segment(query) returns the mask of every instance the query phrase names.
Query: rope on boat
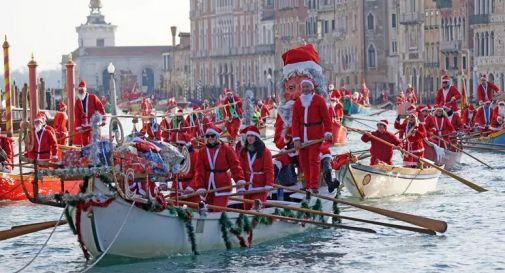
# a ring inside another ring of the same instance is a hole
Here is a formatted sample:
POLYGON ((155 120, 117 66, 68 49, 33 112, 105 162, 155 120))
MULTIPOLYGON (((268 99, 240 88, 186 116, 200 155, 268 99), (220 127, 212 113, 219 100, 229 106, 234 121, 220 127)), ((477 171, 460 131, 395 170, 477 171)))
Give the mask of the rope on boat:
POLYGON ((134 201, 133 201, 118 231, 109 245, 101 255, 89 266, 82 271, 81 272, 83 273, 88 271, 94 267, 98 262, 100 262, 102 258, 106 256, 107 253, 110 249, 117 239, 119 235, 123 229, 126 223, 131 211, 134 206, 136 202, 134 201))
POLYGON ((63 210, 59 218, 51 232, 46 240, 42 246, 33 258, 25 265, 21 268, 14 273, 18 273, 24 270, 31 265, 40 254, 42 251, 47 245, 52 236, 56 230, 60 221, 61 221, 64 215, 65 210, 67 209, 68 205, 63 209, 63 210))

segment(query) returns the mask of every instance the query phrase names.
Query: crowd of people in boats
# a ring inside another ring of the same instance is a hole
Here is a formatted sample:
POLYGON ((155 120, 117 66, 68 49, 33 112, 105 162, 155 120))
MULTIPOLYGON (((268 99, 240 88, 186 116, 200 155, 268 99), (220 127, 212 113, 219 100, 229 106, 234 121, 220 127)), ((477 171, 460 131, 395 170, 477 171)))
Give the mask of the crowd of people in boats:
MULTIPOLYGON (((234 179, 238 193, 243 192, 245 199, 266 201, 275 183, 289 186, 298 183, 298 174, 303 174, 306 189, 314 193, 319 193, 321 173, 330 193, 339 186, 339 181, 332 177, 332 171, 357 158, 350 153, 332 155, 330 150, 344 119, 342 100, 350 99, 364 105, 369 105, 368 90, 365 85, 357 95, 344 88, 337 89, 332 85, 327 86, 328 94, 319 91, 321 87, 315 77, 302 73, 296 67, 292 72, 290 64, 303 63, 303 59, 316 60, 317 54, 311 44, 287 51, 283 56, 286 76, 282 103, 271 99, 256 102, 252 111, 257 113, 255 122, 244 125, 243 121, 246 107, 241 97, 230 89, 224 89, 221 99, 212 106, 205 102, 200 106, 193 106, 187 114, 182 108, 176 110, 170 109, 161 117, 156 115, 148 98, 141 103, 141 128, 132 132, 134 146, 129 151, 132 159, 139 155, 152 162, 158 160, 160 151, 167 142, 181 150, 185 149, 189 152, 190 168, 187 173, 170 177, 172 195, 198 193, 194 200, 204 199, 207 204, 226 206, 234 179), (271 111, 274 107, 278 113, 275 117, 273 143, 281 152, 274 156, 266 146, 260 131, 266 124, 271 111)), ((445 149, 455 149, 457 134, 477 132, 484 135, 504 128, 505 100, 495 102, 494 97, 499 91, 483 74, 478 91, 479 106, 463 105, 464 109, 460 108, 462 96, 447 75, 442 78, 442 86, 437 93, 434 106, 417 104, 415 90, 410 87, 405 98, 396 104, 409 103, 405 116, 399 115, 393 124, 399 135, 388 131, 388 121, 384 119, 377 123, 377 130, 363 135, 361 141, 370 143, 370 165, 383 164, 392 165, 393 148, 379 141, 371 135, 402 148, 415 156, 404 153, 403 164, 409 167, 417 167, 425 149, 425 139, 445 149)), ((76 134, 68 137, 66 105, 62 102, 51 127, 44 112, 37 114, 31 136, 31 148, 24 153, 25 158, 36 161, 61 160, 63 156, 58 149, 58 145, 66 145, 69 137, 73 137, 73 144, 82 146, 83 150, 92 143, 92 117, 98 111, 102 116, 101 126, 105 125, 106 119, 104 104, 97 96, 88 92, 85 81, 81 80, 78 86, 74 108, 74 123, 76 134)), ((3 151, 0 155, 5 172, 12 169, 13 158, 12 140, 2 135, 0 142, 3 151)), ((131 190, 142 194, 148 191, 152 194, 169 188, 166 183, 154 183, 131 181, 131 190)), ((161 173, 169 171, 161 169, 161 173)))

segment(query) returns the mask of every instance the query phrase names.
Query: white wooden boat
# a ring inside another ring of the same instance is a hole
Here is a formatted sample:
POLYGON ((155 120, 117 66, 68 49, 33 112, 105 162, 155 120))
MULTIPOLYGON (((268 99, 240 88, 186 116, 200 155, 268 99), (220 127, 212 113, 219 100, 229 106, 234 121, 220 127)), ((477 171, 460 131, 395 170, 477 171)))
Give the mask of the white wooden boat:
MULTIPOLYGON (((131 203, 117 197, 106 207, 93 206, 88 211, 80 213, 79 230, 82 243, 92 256, 97 257, 106 250, 117 235, 116 239, 106 254, 134 258, 147 258, 164 257, 175 254, 192 253, 192 245, 188 237, 188 233, 185 222, 167 210, 160 212, 150 212, 136 207, 130 207, 131 203), (130 215, 125 221, 126 216, 131 208, 130 215)), ((226 249, 222 234, 220 222, 221 212, 210 212, 205 215, 193 211, 191 222, 193 226, 197 251, 201 252, 226 249)), ((297 223, 274 220, 271 224, 259 224, 253 229, 252 245, 304 232, 316 227, 310 224, 302 225, 297 223)), ((99 178, 97 177, 89 188, 97 195, 113 194, 99 178)), ((321 200, 322 211, 332 212, 332 201, 321 200)), ((240 247, 239 240, 230 232, 228 236, 233 247, 240 247)), ((235 223, 240 214, 227 212, 226 214, 231 223, 235 223)), ((274 213, 275 208, 266 208, 259 211, 263 213, 274 213)), ((77 225, 76 216, 77 209, 72 207, 73 222, 77 225)), ((300 207, 300 203, 283 202, 281 203, 300 207)), ((321 188, 321 194, 330 195, 325 188, 321 188)), ((317 202, 316 198, 311 198, 309 205, 313 205, 317 202)), ((254 216, 247 216, 250 223, 254 216)), ((304 194, 299 194, 300 199, 304 198, 304 194)), ((248 240, 248 235, 244 234, 245 239, 248 240)), ((325 218, 325 222, 331 219, 325 218)))
POLYGON ((382 197, 406 194, 424 194, 436 190, 439 176, 441 172, 434 168, 417 169, 386 165, 380 165, 370 166, 357 163, 355 164, 347 164, 340 169, 338 176, 341 181, 353 196, 361 198, 378 198, 382 197))

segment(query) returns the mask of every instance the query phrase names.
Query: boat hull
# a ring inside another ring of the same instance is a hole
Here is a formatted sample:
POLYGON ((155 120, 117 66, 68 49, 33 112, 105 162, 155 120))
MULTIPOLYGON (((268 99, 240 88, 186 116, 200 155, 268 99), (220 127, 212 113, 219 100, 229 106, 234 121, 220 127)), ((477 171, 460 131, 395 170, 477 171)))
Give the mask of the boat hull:
POLYGON ((438 165, 444 165, 445 169, 449 170, 457 168, 461 163, 462 157, 463 152, 455 152, 445 149, 444 153, 445 153, 444 157, 440 160, 437 160, 437 157, 435 151, 433 147, 429 145, 425 145, 425 152, 424 157, 434 162, 438 165))
MULTIPOLYGON (((15 201, 26 200, 27 198, 24 193, 23 188, 21 184, 21 180, 19 175, 10 174, 2 173, 0 176, 0 200, 8 200, 15 201)), ((44 177, 44 179, 38 183, 40 195, 46 195, 58 193, 61 193, 61 182, 59 178, 55 177, 44 177)), ((79 185, 82 181, 65 181, 65 190, 72 194, 77 194, 80 189, 79 185)), ((33 194, 32 185, 33 177, 29 176, 24 176, 25 186, 27 187, 28 193, 33 194)))
POLYGON ((423 170, 419 169, 408 168, 389 166, 386 165, 373 167, 360 164, 353 164, 351 165, 345 165, 339 172, 340 181, 343 181, 345 186, 353 196, 361 198, 378 198, 397 195, 410 194, 424 194, 436 190, 440 173, 437 169, 428 168, 423 170))
MULTIPOLYGON (((96 257, 101 254, 107 249, 120 229, 117 239, 106 254, 141 259, 161 257, 177 254, 192 253, 192 250, 185 223, 176 216, 171 214, 166 210, 162 212, 149 212, 131 205, 131 204, 117 197, 108 207, 92 207, 86 212, 80 213, 80 230, 82 241, 92 256, 96 257), (130 213, 122 229, 121 228, 130 209, 130 213)), ((227 249, 222 237, 220 221, 221 213, 208 213, 203 217, 194 211, 191 222, 194 230, 197 252, 203 252, 227 249)), ((279 221, 275 221, 271 224, 259 224, 253 229, 252 245, 304 232, 315 227, 308 225, 304 226, 299 224, 279 221)), ((103 183, 96 179, 94 185, 94 193, 110 193, 103 183)), ((239 241, 232 233, 227 234, 233 247, 240 247, 239 241)), ((330 211, 332 207, 332 202, 322 200, 323 211, 330 211)), ((228 219, 234 224, 240 214, 227 212, 228 219)), ((260 210, 264 213, 273 213, 274 208, 260 210)), ((73 207, 74 224, 77 216, 73 207)), ((247 240, 247 234, 243 237, 247 240)), ((249 222, 253 219, 251 215, 249 222)), ((315 201, 313 197, 311 201, 315 201)))

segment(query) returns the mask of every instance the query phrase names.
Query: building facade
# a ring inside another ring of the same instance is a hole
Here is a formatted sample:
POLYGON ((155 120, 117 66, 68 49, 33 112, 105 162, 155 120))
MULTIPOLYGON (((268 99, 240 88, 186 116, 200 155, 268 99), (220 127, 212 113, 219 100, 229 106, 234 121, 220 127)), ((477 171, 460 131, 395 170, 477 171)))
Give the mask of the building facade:
POLYGON ((191 88, 192 81, 191 74, 190 41, 190 33, 182 32, 178 34, 179 40, 179 44, 176 45, 175 39, 177 27, 172 27, 173 31, 173 46, 169 51, 162 54, 163 60, 163 84, 162 89, 167 93, 167 97, 172 97, 189 100, 194 99, 201 99, 196 92, 196 88, 191 88))

